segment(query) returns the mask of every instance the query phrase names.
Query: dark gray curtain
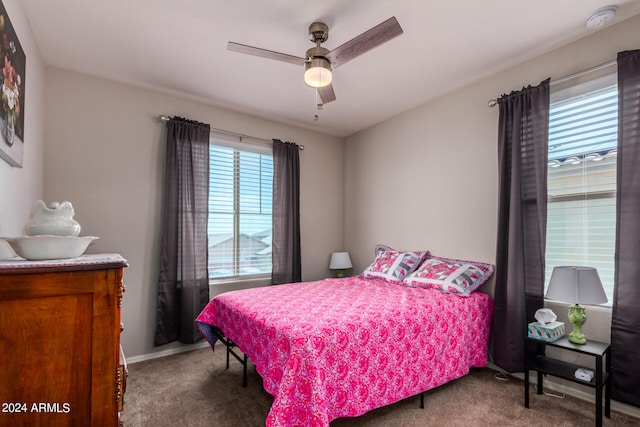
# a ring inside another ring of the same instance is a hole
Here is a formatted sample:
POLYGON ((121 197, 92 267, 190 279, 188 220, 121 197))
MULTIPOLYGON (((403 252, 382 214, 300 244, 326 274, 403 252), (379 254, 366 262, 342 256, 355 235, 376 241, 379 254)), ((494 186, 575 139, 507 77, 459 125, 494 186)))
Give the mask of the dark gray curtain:
POLYGON ((157 346, 178 340, 183 343, 192 343, 203 337, 194 326, 195 318, 209 301, 208 278, 208 237, 207 232, 209 180, 209 145, 210 125, 178 118, 172 118, 167 125, 166 160, 163 208, 161 253, 157 303, 157 319, 155 345, 157 346))
POLYGON ((640 253, 640 50, 622 52, 618 53, 618 115, 619 119, 617 173, 617 212, 615 266, 615 284, 611 326, 612 364, 612 397, 618 401, 640 407, 640 328, 640 263, 637 258, 640 253))
POLYGON ((273 211, 272 215, 273 221, 272 246, 272 284, 281 284, 301 281, 300 215, 299 210, 300 182, 299 145, 285 142, 275 139, 273 143, 274 174, 273 181, 273 211))
POLYGON ((499 135, 498 146, 499 168, 499 196, 495 295, 493 331, 493 362, 508 372, 520 372, 524 370, 525 338, 528 322, 533 321, 535 311, 543 306, 546 227, 548 137, 549 115, 549 78, 535 87, 529 87, 498 98, 499 112, 499 135))

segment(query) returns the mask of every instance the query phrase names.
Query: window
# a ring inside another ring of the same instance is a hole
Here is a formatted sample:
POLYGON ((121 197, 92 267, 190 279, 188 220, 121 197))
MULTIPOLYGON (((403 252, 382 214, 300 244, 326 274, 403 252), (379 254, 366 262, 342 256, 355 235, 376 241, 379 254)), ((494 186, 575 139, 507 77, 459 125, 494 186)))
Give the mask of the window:
POLYGON ((210 148, 210 177, 208 230, 209 234, 209 279, 223 279, 271 274, 272 201, 273 161, 271 147, 256 146, 252 144, 228 143, 221 141, 214 141, 210 148))
POLYGON ((545 287, 548 283, 554 266, 567 265, 583 265, 596 267, 610 302, 613 298, 616 213, 617 94, 616 73, 552 93, 550 105, 547 229, 545 287))

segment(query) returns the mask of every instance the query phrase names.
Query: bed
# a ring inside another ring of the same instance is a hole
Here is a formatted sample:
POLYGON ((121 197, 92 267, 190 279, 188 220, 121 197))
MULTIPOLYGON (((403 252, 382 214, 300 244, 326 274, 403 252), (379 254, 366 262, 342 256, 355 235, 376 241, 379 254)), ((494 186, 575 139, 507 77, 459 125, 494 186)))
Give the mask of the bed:
MULTIPOLYGON (((488 278, 494 270, 470 273, 468 262, 464 265, 432 268, 420 278, 418 265, 404 269, 401 280, 363 274, 356 277, 329 279, 228 292, 214 297, 198 317, 195 324, 213 347, 221 333, 249 357, 263 380, 263 388, 275 398, 266 421, 266 426, 328 426, 330 421, 338 418, 359 416, 371 410, 421 393, 467 374, 471 367, 486 367, 493 302, 488 294, 473 289, 466 294, 449 290, 446 276, 453 270, 465 273, 456 275, 458 282, 474 279, 476 288, 488 278), (430 274, 429 286, 420 286, 430 274)), ((424 264, 426 256, 416 258, 418 264, 424 264)))

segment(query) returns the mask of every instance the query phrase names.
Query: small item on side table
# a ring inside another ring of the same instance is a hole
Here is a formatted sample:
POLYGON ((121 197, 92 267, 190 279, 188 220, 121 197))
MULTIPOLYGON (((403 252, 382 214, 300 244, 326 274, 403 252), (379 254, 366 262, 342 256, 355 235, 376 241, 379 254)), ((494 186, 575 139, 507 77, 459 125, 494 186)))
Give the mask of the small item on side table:
POLYGON ((545 324, 537 322, 533 322, 528 324, 528 336, 531 338, 538 339, 547 342, 552 342, 564 336, 565 334, 565 327, 564 322, 555 321, 545 324))
POLYGON ((574 374, 575 378, 588 382, 592 380, 594 374, 593 371, 583 368, 578 368, 575 372, 574 374))
POLYGON ((555 313, 550 308, 542 308, 537 310, 534 316, 537 322, 528 323, 528 337, 548 342, 552 342, 565 335, 564 323, 556 321, 557 317, 555 313))
POLYGON ((547 308, 540 308, 542 309, 538 309, 534 315, 534 317, 539 323, 544 324, 550 323, 555 321, 557 320, 557 316, 551 309, 547 308))

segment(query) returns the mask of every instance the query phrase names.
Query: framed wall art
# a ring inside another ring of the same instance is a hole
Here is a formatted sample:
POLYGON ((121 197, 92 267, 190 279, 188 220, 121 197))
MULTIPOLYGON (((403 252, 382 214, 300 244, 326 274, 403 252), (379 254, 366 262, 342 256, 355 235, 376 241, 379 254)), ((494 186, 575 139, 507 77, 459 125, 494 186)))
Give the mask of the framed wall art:
POLYGON ((0 157, 6 161, 13 167, 23 167, 24 130, 25 94, 25 72, 26 58, 2 1, 0 0, 0 55, 1 81, 0 94, 1 98, 0 117, 0 157))

